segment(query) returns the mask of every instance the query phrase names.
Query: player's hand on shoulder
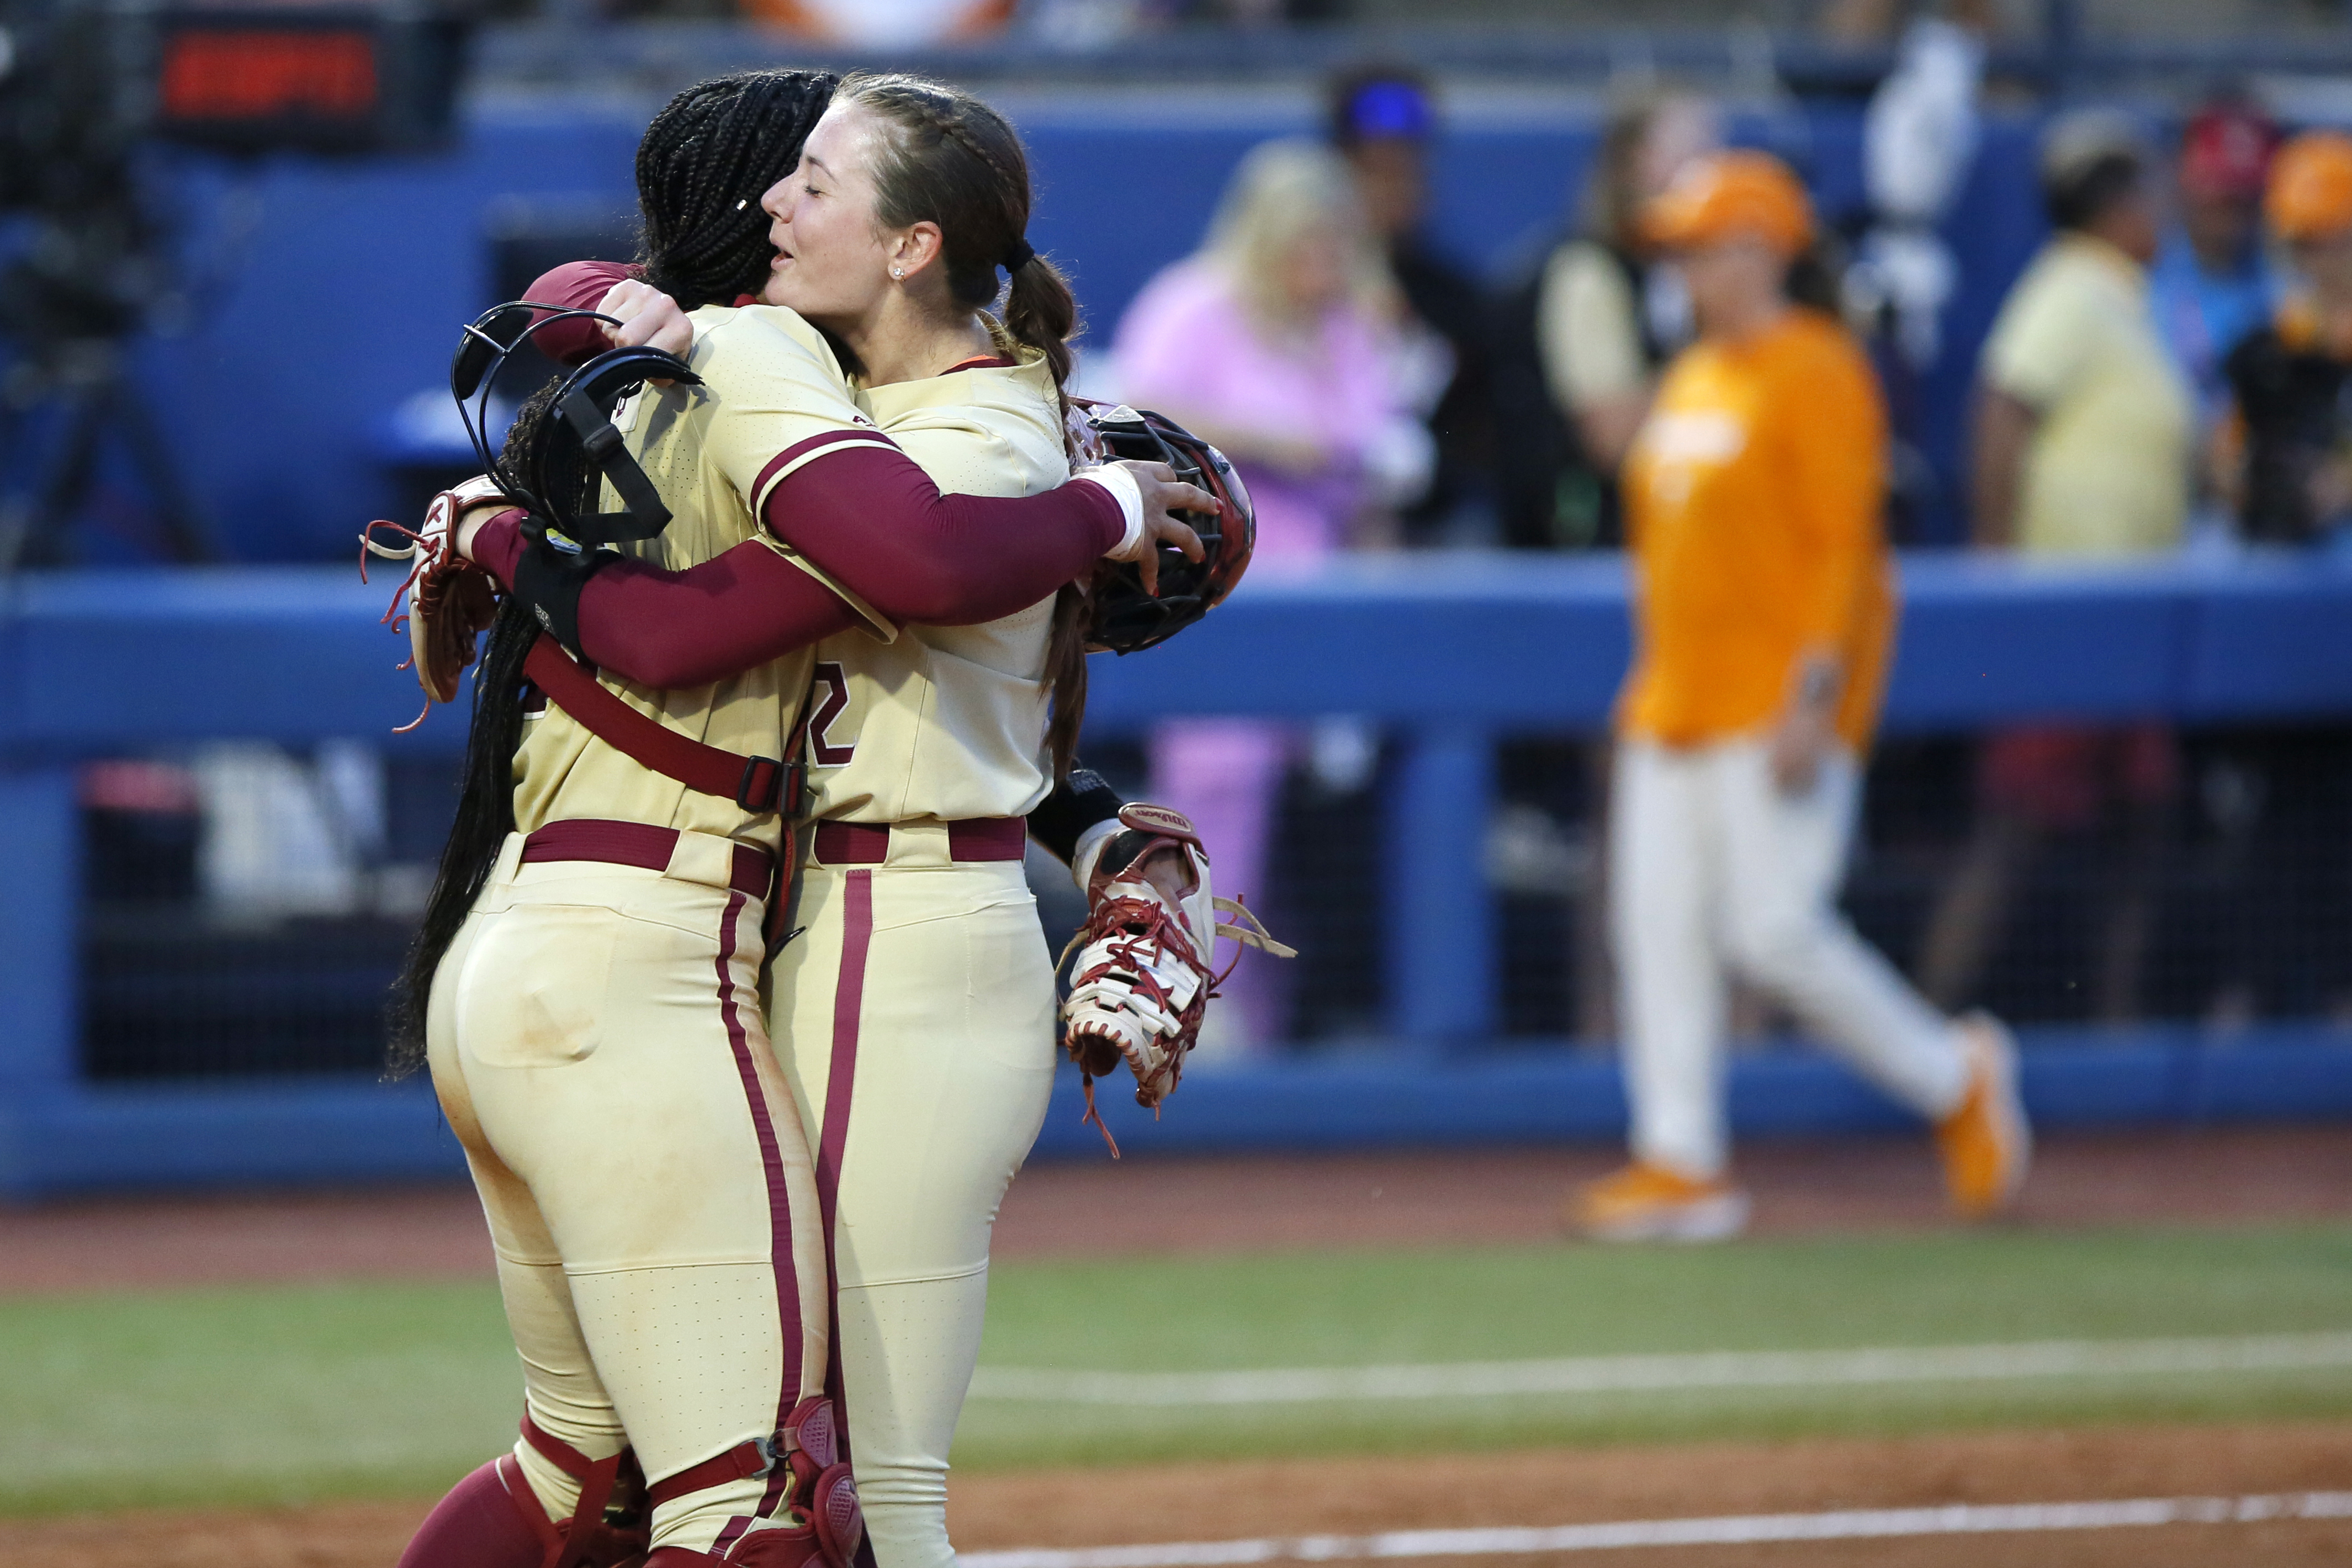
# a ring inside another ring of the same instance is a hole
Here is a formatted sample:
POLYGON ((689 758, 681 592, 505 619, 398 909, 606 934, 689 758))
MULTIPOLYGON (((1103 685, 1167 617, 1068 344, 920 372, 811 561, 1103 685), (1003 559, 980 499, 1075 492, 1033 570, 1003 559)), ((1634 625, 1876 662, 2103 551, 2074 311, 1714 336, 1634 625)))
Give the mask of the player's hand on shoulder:
POLYGON ((1107 559, 1136 563, 1147 592, 1157 593, 1160 545, 1169 543, 1193 563, 1203 559, 1204 550, 1196 531, 1175 514, 1185 511, 1215 513, 1218 503, 1213 495, 1178 479, 1167 464, 1155 462, 1120 460, 1079 471, 1078 477, 1092 479, 1122 496, 1130 485, 1139 506, 1140 526, 1131 526, 1119 543, 1105 554, 1107 559))
POLYGON ((614 348, 648 346, 683 357, 693 350, 694 331, 692 321, 673 298, 640 279, 625 279, 614 284, 601 299, 597 310, 618 319, 621 326, 603 325, 605 336, 614 348))

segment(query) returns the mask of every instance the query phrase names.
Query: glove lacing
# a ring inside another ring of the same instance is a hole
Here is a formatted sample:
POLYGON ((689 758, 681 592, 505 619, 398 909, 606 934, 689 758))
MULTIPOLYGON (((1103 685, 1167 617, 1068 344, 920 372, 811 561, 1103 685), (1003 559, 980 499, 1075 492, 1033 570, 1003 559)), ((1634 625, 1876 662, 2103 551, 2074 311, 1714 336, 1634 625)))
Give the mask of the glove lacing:
MULTIPOLYGON (((1137 1100, 1159 1118, 1160 1105, 1181 1082, 1182 1060, 1197 1033, 1207 1005, 1240 963, 1244 947, 1256 947, 1275 957, 1296 957, 1296 950, 1273 938, 1242 898, 1213 898, 1213 913, 1232 917, 1214 925, 1211 940, 1226 937, 1236 943, 1233 960, 1216 971, 1200 952, 1178 911, 1159 897, 1132 894, 1108 897, 1066 943, 1056 963, 1064 966, 1085 944, 1105 942, 1103 959, 1071 980, 1073 992, 1113 975, 1177 1021, 1177 1030, 1165 1040, 1166 1060, 1151 1076, 1165 1075, 1165 1086, 1154 1092, 1150 1083, 1139 1080, 1137 1100), (1155 970, 1154 957, 1171 955, 1202 979, 1188 1005, 1177 1011, 1172 993, 1155 970)), ((1094 1091, 1095 1078, 1075 1042, 1085 1037, 1109 1043, 1134 1068, 1136 1061, 1108 1030, 1079 1025, 1070 1030, 1069 1049, 1080 1067, 1086 1108, 1080 1122, 1097 1127, 1116 1160, 1119 1148, 1099 1112, 1094 1091)))
MULTIPOLYGON (((458 572, 480 570, 466 558, 454 553, 446 536, 422 532, 389 520, 373 520, 357 537, 362 547, 358 559, 362 584, 369 584, 369 558, 410 563, 379 623, 398 637, 405 634, 412 592, 422 581, 425 597, 438 598, 429 593, 435 584, 432 574, 446 563, 458 572), (377 542, 373 535, 377 529, 389 529, 409 541, 404 546, 389 546, 377 542)), ((391 731, 406 734, 420 727, 431 711, 433 701, 429 696, 416 718, 391 731)), ((415 667, 414 652, 394 667, 397 671, 407 672, 415 667)))

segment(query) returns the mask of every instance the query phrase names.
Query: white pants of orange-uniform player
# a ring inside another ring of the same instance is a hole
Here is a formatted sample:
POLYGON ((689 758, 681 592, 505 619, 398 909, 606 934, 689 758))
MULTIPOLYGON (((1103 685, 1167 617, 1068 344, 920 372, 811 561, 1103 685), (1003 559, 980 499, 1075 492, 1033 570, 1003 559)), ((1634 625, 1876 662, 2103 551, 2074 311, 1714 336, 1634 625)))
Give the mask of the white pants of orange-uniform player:
POLYGON ((1698 1179, 1719 1175, 1727 1160, 1723 1057, 1728 1026, 1727 976, 1734 971, 1769 993, 1867 1079, 1927 1118, 1939 1118, 1958 1105, 1969 1074, 1958 1035, 1843 918, 1835 906, 1859 805, 1859 770, 1849 752, 1833 753, 1805 794, 1783 794, 1773 781, 1765 742, 1751 737, 1681 749, 1628 737, 1618 743, 1611 804, 1609 887, 1635 1155, 1698 1179))
POLYGON ((949 1449, 978 1355, 984 1316, 990 1235, 1000 1201, 1042 1126, 1055 1067, 1053 966, 1019 861, 951 863, 940 825, 898 825, 885 863, 847 868, 804 863, 792 920, 801 929, 776 960, 772 983, 772 1026, 826 1187, 833 1196, 839 1356, 852 1464, 878 1568, 948 1568, 954 1562, 944 1520, 949 1449))
MULTIPOLYGON (((796 1110, 770 1050, 758 1001, 762 900, 729 888, 733 845, 711 836, 683 833, 667 872, 578 860, 520 865, 521 837, 510 836, 497 868, 436 975, 427 1029, 432 1076, 445 1112, 464 1148, 489 1223, 507 1315, 522 1361, 529 1414, 541 1427, 597 1460, 630 1445, 653 1480, 778 1430, 794 1404, 822 1388, 828 1348, 824 1247, 811 1163, 796 1110)), ((653 1542, 718 1554, 775 1512, 786 1468, 694 1493, 656 1510, 653 1542)), ((577 1485, 524 1442, 514 1454, 551 1519, 570 1517, 577 1485)))

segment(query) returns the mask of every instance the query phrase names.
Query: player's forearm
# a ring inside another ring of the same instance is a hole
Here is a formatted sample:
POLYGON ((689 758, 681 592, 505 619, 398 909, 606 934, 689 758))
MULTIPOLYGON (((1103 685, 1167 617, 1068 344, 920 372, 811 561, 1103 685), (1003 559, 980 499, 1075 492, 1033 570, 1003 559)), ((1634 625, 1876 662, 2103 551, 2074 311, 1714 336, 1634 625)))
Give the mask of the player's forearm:
MULTIPOLYGON (((1098 486, 1077 482, 1034 498, 943 496, 917 465, 898 453, 868 448, 832 453, 790 475, 770 493, 766 515, 778 536, 886 617, 902 624, 961 625, 997 619, 1034 604, 1085 571, 1125 533, 1126 521, 1118 502, 1098 486)), ((665 688, 698 685, 726 678, 860 624, 839 595, 758 542, 749 542, 695 567, 669 573, 633 560, 600 571, 583 589, 577 610, 581 652, 593 663, 643 684, 665 688)), ((467 544, 472 557, 509 587, 524 546, 517 512, 481 525, 467 544)))
POLYGON ((1118 500, 1101 486, 1081 480, 1025 499, 942 494, 921 468, 900 453, 868 447, 840 450, 804 464, 774 487, 764 503, 763 519, 774 534, 887 617, 902 624, 945 626, 982 624, 1026 609, 1084 574, 1127 535, 1128 521, 1118 500))
MULTIPOLYGON (((534 280, 525 297, 531 301, 574 310, 593 310, 614 284, 635 274, 635 269, 618 262, 583 261, 562 265, 534 280)), ((599 321, 580 316, 554 323, 533 334, 533 342, 542 353, 558 363, 576 366, 612 347, 599 321)))
MULTIPOLYGON (((623 560, 597 573, 582 590, 578 616, 581 652, 591 663, 633 681, 664 689, 704 685, 757 667, 860 624, 859 617, 837 595, 763 544, 749 542, 690 569, 668 572, 637 560, 623 560)), ((509 512, 482 526, 471 542, 471 554, 504 585, 510 586, 524 546, 519 513, 509 512)))

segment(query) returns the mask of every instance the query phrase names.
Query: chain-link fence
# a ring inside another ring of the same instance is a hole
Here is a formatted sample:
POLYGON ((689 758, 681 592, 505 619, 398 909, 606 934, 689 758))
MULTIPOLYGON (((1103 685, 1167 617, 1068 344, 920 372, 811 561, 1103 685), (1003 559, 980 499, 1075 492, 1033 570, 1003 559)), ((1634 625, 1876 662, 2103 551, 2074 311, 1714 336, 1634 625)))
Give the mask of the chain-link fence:
MULTIPOLYGON (((2352 1019, 2352 727, 2304 725, 2187 731, 2051 731, 1886 742, 1874 759, 1844 903, 1862 931, 1947 1006, 1983 1005, 2019 1024, 2352 1019)), ((84 768, 83 1063, 99 1080, 379 1070, 385 1002, 425 895, 454 797, 455 759, 388 760, 368 747, 220 744, 176 755, 99 761, 84 768)), ((1495 907, 1502 1033, 1603 1043, 1614 1033, 1603 902, 1606 745, 1588 736, 1515 736, 1499 742, 1484 869, 1495 907)), ((1281 973, 1290 1046, 1311 1050, 1384 1033, 1392 880, 1383 874, 1391 754, 1376 744, 1365 764, 1334 776, 1302 728, 1299 759, 1279 788, 1264 887, 1239 889, 1302 956, 1281 973)), ((1084 911, 1059 865, 1032 853, 1042 918, 1055 951, 1084 911)), ((1111 737, 1088 746, 1088 759, 1132 797, 1150 787, 1144 747, 1111 737)), ((1768 997, 1742 994, 1736 1022, 1750 1037, 1782 1026, 1768 997)))

